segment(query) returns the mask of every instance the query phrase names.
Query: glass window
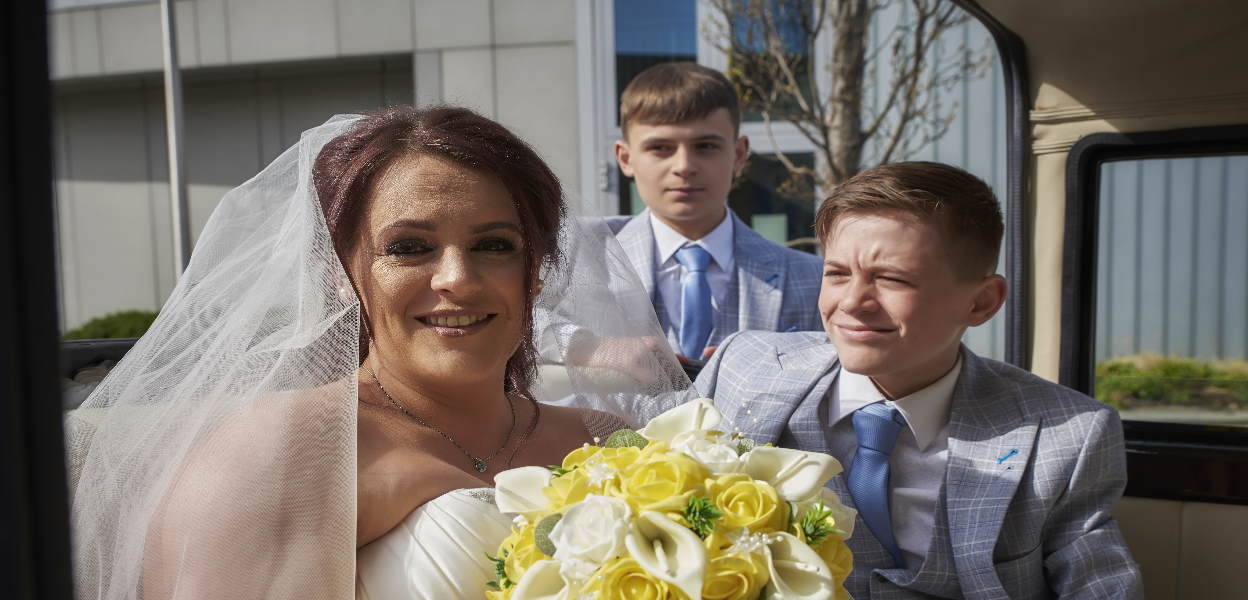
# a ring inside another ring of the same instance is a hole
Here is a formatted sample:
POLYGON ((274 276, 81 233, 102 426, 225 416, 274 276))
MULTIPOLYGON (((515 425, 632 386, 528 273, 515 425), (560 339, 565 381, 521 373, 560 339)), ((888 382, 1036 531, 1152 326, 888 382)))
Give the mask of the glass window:
MULTIPOLYGON (((813 236, 814 215, 817 204, 813 182, 808 178, 798 180, 791 178, 785 166, 775 157, 768 155, 754 155, 729 194, 729 205, 738 216, 764 237, 774 242, 814 253, 818 248, 813 236)), ((790 159, 798 166, 811 167, 814 160, 813 153, 789 154, 790 159)))
POLYGON ((697 61, 697 24, 695 0, 635 0, 615 3, 616 89, 617 99, 632 78, 649 67, 664 62, 697 61))
POLYGON ((1248 310, 1244 301, 1248 292, 1248 162, 1248 155, 1118 161, 1100 165, 1095 350, 1095 397, 1118 408, 1125 419, 1151 421, 1248 426, 1248 310))
MULTIPOLYGON (((807 32, 814 8, 813 3, 769 0, 767 4, 742 2, 741 14, 736 15, 731 24, 732 46, 734 50, 729 58, 727 73, 736 80, 739 88, 762 94, 788 89, 788 80, 773 70, 769 61, 756 61, 753 57, 762 57, 771 40, 776 41, 797 81, 797 89, 808 101, 812 99, 810 40, 807 32), (759 15, 765 10, 769 20, 775 27, 766 27, 759 15)), ((761 110, 746 96, 743 103, 743 122, 763 121, 761 110)), ((796 99, 783 96, 778 111, 796 110, 798 105, 796 99)))

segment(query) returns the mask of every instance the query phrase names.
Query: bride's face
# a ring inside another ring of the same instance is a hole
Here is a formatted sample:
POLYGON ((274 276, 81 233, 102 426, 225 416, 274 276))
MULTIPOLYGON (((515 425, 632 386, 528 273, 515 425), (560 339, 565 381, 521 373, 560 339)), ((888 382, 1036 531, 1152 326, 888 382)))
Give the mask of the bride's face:
POLYGON ((373 348, 384 369, 406 378, 408 386, 456 387, 475 382, 501 382, 510 356, 516 351, 525 325, 526 260, 519 219, 510 194, 499 179, 435 156, 411 155, 395 160, 377 179, 357 231, 352 271, 372 326, 373 348))

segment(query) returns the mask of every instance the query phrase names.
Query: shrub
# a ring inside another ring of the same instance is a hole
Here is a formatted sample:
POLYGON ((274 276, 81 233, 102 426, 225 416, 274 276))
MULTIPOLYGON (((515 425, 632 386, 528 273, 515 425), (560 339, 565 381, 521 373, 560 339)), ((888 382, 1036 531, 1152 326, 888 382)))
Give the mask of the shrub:
POLYGON ((79 327, 64 333, 64 339, 69 340, 80 339, 133 338, 140 337, 150 326, 157 315, 154 311, 131 310, 114 313, 93 319, 79 327))
POLYGON ((1207 362, 1189 358, 1148 355, 1137 355, 1116 358, 1098 363, 1096 367, 1095 397, 1099 400, 1120 409, 1168 406, 1188 406, 1208 409, 1239 410, 1248 409, 1248 361, 1207 362))

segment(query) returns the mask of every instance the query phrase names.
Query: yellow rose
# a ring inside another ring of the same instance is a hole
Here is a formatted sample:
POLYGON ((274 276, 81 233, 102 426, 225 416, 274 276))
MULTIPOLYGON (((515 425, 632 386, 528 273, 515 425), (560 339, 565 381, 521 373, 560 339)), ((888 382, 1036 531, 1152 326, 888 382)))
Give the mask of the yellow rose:
MULTIPOLYGON (((710 474, 706 468, 696 461, 682 454, 659 452, 647 452, 643 450, 637 460, 621 473, 618 496, 627 501, 638 512, 648 510, 663 512, 679 511, 683 508, 690 493, 700 490, 702 481, 710 474)), ((651 446, 658 446, 662 443, 652 443, 651 446)))
POLYGON ((561 465, 564 469, 571 470, 578 467, 590 458, 602 451, 602 447, 593 445, 585 444, 573 450, 567 454, 563 460, 561 465))
POLYGON ((837 593, 836 598, 841 599, 848 599, 849 595, 844 588, 844 583, 853 566, 853 558, 852 553, 845 542, 833 535, 824 539, 819 545, 814 548, 820 557, 830 569, 836 586, 837 593))
POLYGON ((621 469, 627 466, 637 459, 641 452, 639 448, 631 446, 618 448, 607 448, 590 445, 584 445, 568 453, 560 465, 565 469, 570 470, 584 466, 587 462, 602 461, 612 468, 621 469))
POLYGON ((740 600, 756 598, 761 590, 769 580, 769 573, 765 561, 757 554, 724 553, 710 558, 702 590, 702 600, 740 600))
POLYGON ((552 478, 549 485, 542 490, 549 502, 549 509, 551 513, 564 511, 567 506, 582 501, 590 491, 589 479, 584 469, 576 469, 557 477, 552 478))
POLYGON ((705 483, 711 500, 723 514, 721 525, 732 528, 746 528, 753 532, 772 532, 786 529, 788 513, 786 504, 781 502, 774 488, 763 482, 757 481, 742 472, 722 475, 705 483))
POLYGON ((508 579, 513 583, 519 582, 526 570, 539 560, 547 558, 536 546, 534 536, 535 524, 529 524, 522 528, 513 528, 511 534, 500 544, 499 556, 505 556, 504 564, 508 579))
POLYGON ((583 592, 597 592, 597 600, 689 600, 681 590, 653 576, 642 568, 633 558, 623 556, 605 564, 596 575, 592 577, 583 592))

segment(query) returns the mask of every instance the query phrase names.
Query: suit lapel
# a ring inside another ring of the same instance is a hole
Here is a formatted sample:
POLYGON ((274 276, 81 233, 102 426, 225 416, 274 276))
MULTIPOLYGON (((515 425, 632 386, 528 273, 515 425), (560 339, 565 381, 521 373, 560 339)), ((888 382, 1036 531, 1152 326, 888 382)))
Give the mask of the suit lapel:
POLYGON ((1005 514, 1029 462, 1039 425, 1038 420, 1025 420, 1011 391, 1000 387, 982 360, 963 346, 963 371, 955 387, 950 416, 946 481, 946 513, 952 547, 957 550, 954 557, 962 589, 970 597, 1000 597, 1001 586, 993 567, 993 552, 1005 514))
MULTIPOLYGON (((630 262, 633 266, 653 304, 657 294, 655 287, 655 242, 653 232, 649 220, 649 213, 648 209, 630 219, 619 231, 616 236, 630 262)), ((660 320, 666 330, 666 317, 663 311, 656 311, 660 320)))
POLYGON ((735 271, 738 313, 736 326, 738 330, 777 330, 783 298, 782 292, 785 281, 784 257, 781 249, 755 232, 730 211, 733 225, 735 271))
POLYGON ((834 347, 829 342, 780 356, 781 376, 793 382, 808 382, 806 388, 800 391, 800 400, 788 420, 790 433, 797 448, 804 450, 825 453, 831 452, 828 444, 826 419, 819 413, 825 406, 823 401, 839 370, 839 363, 834 347))

